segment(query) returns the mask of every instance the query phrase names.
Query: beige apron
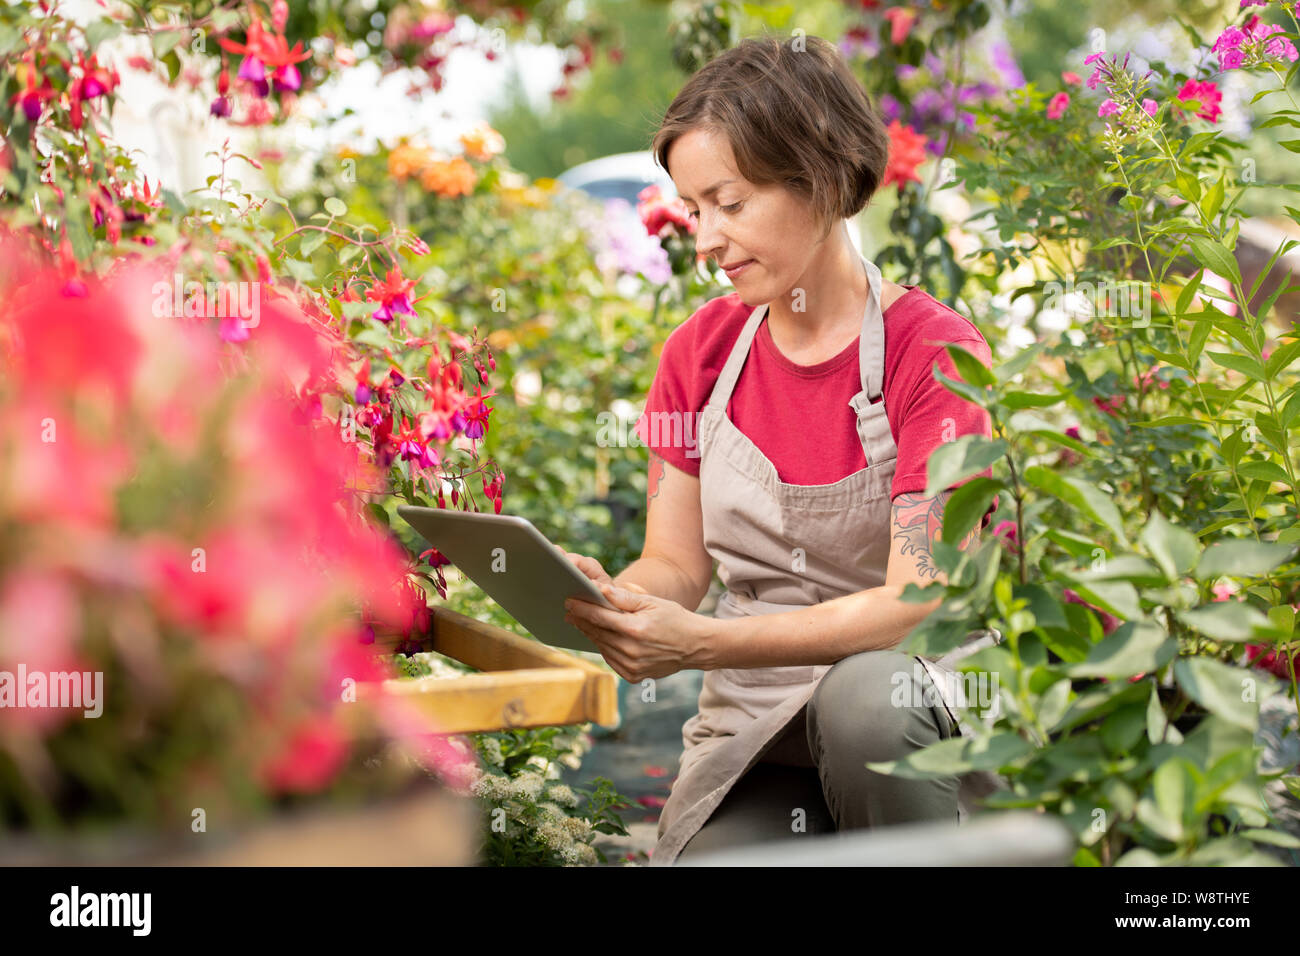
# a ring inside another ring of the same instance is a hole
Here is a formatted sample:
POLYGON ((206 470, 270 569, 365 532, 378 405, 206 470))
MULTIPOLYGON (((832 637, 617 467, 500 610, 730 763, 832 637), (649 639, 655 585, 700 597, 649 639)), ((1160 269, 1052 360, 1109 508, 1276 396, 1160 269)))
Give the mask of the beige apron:
MULTIPOLYGON (((832 484, 800 485, 780 481, 775 466, 727 417, 726 408, 767 306, 755 307, 738 338, 701 415, 699 429, 701 505, 705 548, 719 564, 719 577, 726 588, 715 611, 716 618, 787 612, 884 584, 891 543, 891 485, 895 473, 897 449, 890 432, 883 399, 885 345, 880 270, 863 257, 870 289, 858 346, 862 390, 850 400, 868 466, 832 484)), ((830 664, 710 670, 704 673, 698 713, 685 722, 679 774, 661 814, 651 865, 668 865, 708 819, 737 780, 765 755, 803 710, 830 664)), ((937 661, 919 659, 938 687, 949 712, 963 734, 970 736, 970 728, 957 718, 951 683, 938 677, 940 669, 952 675, 952 662, 999 637, 996 632, 974 631, 964 645, 937 661)), ((985 773, 963 776, 959 790, 959 820, 968 816, 975 799, 997 787, 997 777, 985 773)))

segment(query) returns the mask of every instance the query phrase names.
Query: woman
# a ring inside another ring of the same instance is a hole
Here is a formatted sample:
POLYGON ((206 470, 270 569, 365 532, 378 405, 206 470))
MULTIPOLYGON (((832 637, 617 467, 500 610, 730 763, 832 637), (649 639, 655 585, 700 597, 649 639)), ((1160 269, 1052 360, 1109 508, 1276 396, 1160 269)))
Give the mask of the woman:
POLYGON ((899 758, 959 730, 933 663, 897 652, 896 645, 939 603, 907 604, 898 599, 908 581, 923 585, 938 577, 929 550, 951 490, 925 498, 927 457, 941 442, 968 433, 990 434, 987 412, 949 392, 932 375, 933 364, 958 377, 941 343, 957 342, 989 364, 989 348, 975 326, 919 288, 895 285, 855 251, 846 226, 879 187, 888 157, 889 136, 862 86, 830 43, 810 37, 748 39, 706 65, 687 82, 667 112, 652 148, 697 223, 696 250, 724 267, 736 291, 706 303, 668 337, 637 433, 651 449, 645 546, 641 556, 613 580, 591 557, 570 555, 620 610, 568 601, 570 620, 593 640, 616 672, 633 683, 690 668, 705 670, 698 713, 684 724, 681 768, 660 819, 654 865, 740 843, 911 821, 959 818, 958 780, 914 781, 873 773, 864 763, 899 758), (712 618, 694 613, 709 588, 715 559, 725 591, 712 618))

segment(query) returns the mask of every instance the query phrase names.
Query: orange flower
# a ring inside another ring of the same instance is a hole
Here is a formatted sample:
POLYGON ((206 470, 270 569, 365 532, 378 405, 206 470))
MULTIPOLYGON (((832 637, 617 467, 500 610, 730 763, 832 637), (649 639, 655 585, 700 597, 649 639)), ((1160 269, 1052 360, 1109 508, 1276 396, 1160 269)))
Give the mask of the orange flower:
POLYGON ((433 160, 432 154, 428 147, 402 144, 392 150, 389 155, 388 164, 389 174, 394 178, 400 181, 404 181, 422 172, 433 160))
POLYGON ((476 175, 471 165, 460 156, 448 160, 432 162, 421 171, 420 180, 421 186, 425 189, 447 198, 459 195, 469 195, 476 181, 476 175))
POLYGON ((458 138, 466 154, 472 158, 484 162, 489 161, 496 155, 502 152, 505 144, 502 135, 484 122, 481 121, 458 138))
POLYGON ((890 144, 888 160, 881 187, 896 183, 901 191, 908 180, 922 182, 916 170, 925 160, 924 146, 928 137, 918 133, 909 125, 905 126, 894 120, 889 125, 890 144))

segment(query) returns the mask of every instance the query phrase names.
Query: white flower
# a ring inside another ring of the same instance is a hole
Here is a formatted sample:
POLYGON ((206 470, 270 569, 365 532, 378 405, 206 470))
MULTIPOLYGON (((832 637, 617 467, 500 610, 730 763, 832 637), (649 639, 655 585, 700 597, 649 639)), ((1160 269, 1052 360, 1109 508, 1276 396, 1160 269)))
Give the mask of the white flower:
POLYGON ((548 795, 554 802, 562 806, 571 808, 577 806, 579 802, 579 798, 569 786, 565 784, 560 784, 550 788, 548 795))
POLYGON ((499 767, 504 765, 504 757, 502 753, 500 741, 494 738, 483 738, 482 748, 485 761, 490 764, 499 767))
POLYGON ((514 795, 523 798, 534 800, 540 795, 545 781, 539 773, 532 771, 526 771, 511 781, 511 789, 514 795))

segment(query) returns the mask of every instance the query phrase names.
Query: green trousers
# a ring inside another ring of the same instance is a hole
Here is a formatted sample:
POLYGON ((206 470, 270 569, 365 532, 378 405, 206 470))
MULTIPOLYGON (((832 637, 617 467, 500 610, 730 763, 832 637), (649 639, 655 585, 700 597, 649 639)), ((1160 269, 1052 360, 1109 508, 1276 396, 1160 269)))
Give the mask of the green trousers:
POLYGON ((677 858, 695 857, 726 848, 899 823, 958 819, 957 798, 959 780, 954 776, 933 780, 913 780, 877 773, 864 767, 867 762, 898 759, 958 732, 927 673, 912 656, 893 650, 860 652, 836 663, 823 677, 809 702, 770 751, 735 784, 697 834, 687 844, 677 858))

